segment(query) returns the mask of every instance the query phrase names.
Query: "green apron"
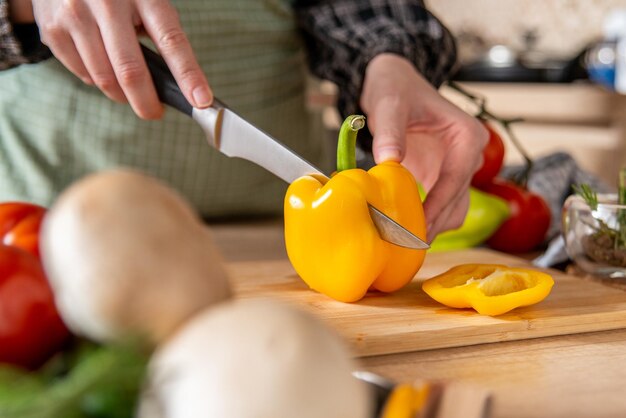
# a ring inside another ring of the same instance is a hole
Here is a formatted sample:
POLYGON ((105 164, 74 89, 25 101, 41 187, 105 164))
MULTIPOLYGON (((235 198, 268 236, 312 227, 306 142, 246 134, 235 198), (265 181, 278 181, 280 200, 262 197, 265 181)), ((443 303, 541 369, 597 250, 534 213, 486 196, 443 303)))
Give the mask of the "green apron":
MULTIPOLYGON (((162 121, 144 121, 135 116, 129 106, 111 102, 98 89, 83 84, 54 58, 41 63, 20 66, 0 74, 0 201, 15 200, 31 201, 48 206, 65 187, 87 173, 116 166, 134 167, 162 179, 187 197, 203 216, 212 217, 280 213, 286 184, 265 170, 246 161, 225 157, 208 146, 203 133, 193 120, 169 108, 162 121)), ((328 168, 323 147, 323 133, 319 117, 307 111, 305 105, 306 66, 303 46, 288 2, 279 0, 174 0, 186 33, 216 95, 249 121, 277 138, 315 164, 328 168)))

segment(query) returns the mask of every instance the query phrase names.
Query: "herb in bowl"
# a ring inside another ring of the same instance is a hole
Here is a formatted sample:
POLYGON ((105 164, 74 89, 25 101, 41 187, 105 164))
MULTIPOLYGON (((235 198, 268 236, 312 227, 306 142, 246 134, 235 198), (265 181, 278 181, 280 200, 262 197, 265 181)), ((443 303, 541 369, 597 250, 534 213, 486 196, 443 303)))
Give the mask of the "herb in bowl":
MULTIPOLYGON (((611 202, 616 208, 616 223, 609 224, 599 217, 594 217, 598 224, 593 226, 595 232, 586 236, 582 237, 582 245, 584 250, 588 257, 597 262, 605 263, 613 266, 626 267, 626 209, 618 207, 626 204, 626 167, 620 171, 619 178, 619 188, 616 202, 611 202)), ((589 186, 585 184, 573 186, 574 192, 582 198, 592 211, 596 211, 604 203, 599 200, 597 193, 589 186)))

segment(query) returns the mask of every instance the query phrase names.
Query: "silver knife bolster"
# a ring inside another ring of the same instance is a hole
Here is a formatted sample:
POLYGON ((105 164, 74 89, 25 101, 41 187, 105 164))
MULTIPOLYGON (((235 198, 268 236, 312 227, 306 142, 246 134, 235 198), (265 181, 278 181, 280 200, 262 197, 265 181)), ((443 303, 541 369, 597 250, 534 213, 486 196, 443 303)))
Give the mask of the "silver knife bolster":
POLYGON ((213 106, 205 109, 192 108, 192 117, 201 127, 205 133, 207 140, 211 146, 219 150, 221 130, 224 108, 222 107, 213 106))

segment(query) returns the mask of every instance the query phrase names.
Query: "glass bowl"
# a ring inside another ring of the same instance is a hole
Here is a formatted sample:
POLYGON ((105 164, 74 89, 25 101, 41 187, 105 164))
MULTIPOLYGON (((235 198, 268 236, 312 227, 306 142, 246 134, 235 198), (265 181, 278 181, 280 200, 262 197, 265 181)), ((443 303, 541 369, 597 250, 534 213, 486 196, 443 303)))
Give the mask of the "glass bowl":
POLYGON ((626 205, 617 204, 617 194, 598 194, 598 203, 597 208, 593 209, 578 195, 569 196, 564 203, 562 215, 562 232, 567 253, 577 266, 585 272, 596 276, 616 278, 626 278, 626 205), (620 232, 620 222, 622 227, 620 232))

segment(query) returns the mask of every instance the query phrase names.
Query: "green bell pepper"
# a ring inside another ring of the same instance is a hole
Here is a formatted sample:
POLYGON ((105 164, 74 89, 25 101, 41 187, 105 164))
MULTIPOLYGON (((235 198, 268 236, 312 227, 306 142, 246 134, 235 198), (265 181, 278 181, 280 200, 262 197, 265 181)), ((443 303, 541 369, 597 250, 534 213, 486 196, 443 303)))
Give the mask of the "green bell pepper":
POLYGON ((510 210, 508 205, 505 200, 496 196, 483 192, 471 187, 470 190, 470 200, 469 209, 464 222, 460 228, 444 232, 438 235, 431 244, 431 251, 441 251, 454 250, 468 248, 480 245, 490 237, 510 215, 510 210))

